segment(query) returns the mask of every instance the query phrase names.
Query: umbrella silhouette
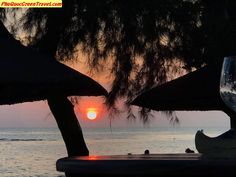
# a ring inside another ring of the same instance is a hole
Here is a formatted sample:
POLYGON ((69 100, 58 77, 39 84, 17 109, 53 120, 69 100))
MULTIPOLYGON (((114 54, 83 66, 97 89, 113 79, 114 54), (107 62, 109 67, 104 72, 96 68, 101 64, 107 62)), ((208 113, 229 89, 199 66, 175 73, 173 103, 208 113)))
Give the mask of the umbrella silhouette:
POLYGON ((223 110, 225 107, 220 97, 219 86, 220 83, 221 65, 215 65, 213 66, 206 66, 202 68, 181 77, 171 81, 155 87, 149 90, 142 93, 133 100, 131 104, 139 106, 148 108, 159 111, 172 110, 203 110, 201 111, 208 110, 223 110))
POLYGON ((97 82, 73 69, 59 62, 54 59, 40 53, 30 48, 23 46, 19 41, 15 40, 2 23, 0 23, 0 59, 1 63, 0 68, 0 104, 12 104, 24 102, 42 100, 47 99, 50 95, 70 96, 74 95, 83 96, 93 96, 106 95, 107 91, 100 85, 97 82))

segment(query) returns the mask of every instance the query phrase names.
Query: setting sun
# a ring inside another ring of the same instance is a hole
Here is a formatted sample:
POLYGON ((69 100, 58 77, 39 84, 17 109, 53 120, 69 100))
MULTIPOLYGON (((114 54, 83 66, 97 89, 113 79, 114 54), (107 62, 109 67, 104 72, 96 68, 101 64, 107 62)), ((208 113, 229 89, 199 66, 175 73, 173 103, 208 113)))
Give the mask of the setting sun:
POLYGON ((87 110, 87 118, 91 120, 93 120, 97 118, 97 114, 96 109, 93 109, 91 108, 87 110))
POLYGON ((75 113, 76 113, 78 118, 85 122, 89 124, 92 124, 100 122, 106 117, 107 111, 107 110, 104 104, 104 99, 93 97, 83 97, 85 98, 80 98, 79 102, 75 106, 75 113))

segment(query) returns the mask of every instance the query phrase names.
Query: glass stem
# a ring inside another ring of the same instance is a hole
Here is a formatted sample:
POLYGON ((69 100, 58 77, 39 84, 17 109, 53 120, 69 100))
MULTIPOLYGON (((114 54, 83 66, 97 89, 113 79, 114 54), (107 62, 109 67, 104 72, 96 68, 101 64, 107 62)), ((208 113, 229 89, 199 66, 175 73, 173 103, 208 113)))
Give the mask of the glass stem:
POLYGON ((223 110, 230 118, 230 128, 232 129, 236 129, 236 113, 228 108, 226 106, 223 110))
POLYGON ((231 129, 236 129, 236 116, 232 116, 234 117, 230 117, 230 123, 231 129))

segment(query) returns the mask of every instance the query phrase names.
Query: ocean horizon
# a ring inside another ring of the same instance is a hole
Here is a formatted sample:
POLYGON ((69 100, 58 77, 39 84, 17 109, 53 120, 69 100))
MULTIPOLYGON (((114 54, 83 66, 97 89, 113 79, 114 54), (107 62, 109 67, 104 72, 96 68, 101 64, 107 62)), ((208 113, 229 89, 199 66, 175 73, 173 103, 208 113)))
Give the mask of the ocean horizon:
MULTIPOLYGON (((28 176, 37 177, 63 177, 64 174, 56 171, 55 163, 57 159, 67 156, 65 146, 59 131, 58 128, 0 128, 0 157, 1 155, 0 172, 2 177, 30 177, 28 176)), ((197 152, 194 142, 195 133, 202 128, 196 127, 185 127, 177 126, 175 127, 116 127, 94 128, 83 128, 84 136, 91 155, 115 155, 122 154, 124 155, 129 153, 136 154, 142 154, 147 148, 152 153, 184 153, 186 148, 189 148, 197 152)), ((204 127, 203 130, 209 136, 217 136, 229 129, 229 127, 204 127)))

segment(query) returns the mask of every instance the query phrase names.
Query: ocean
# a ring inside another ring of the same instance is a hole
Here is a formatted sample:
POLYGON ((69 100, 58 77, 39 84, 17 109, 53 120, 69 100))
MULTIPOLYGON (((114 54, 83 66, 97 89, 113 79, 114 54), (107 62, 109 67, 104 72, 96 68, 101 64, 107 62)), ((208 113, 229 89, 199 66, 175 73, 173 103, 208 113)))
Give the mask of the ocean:
MULTIPOLYGON (((64 177, 64 174, 56 171, 55 166, 56 160, 66 156, 66 150, 62 138, 58 129, 56 128, 0 128, 0 171, 1 177, 64 177)), ((115 128, 110 129, 110 127, 104 128, 85 128, 83 129, 86 142, 90 151, 90 155, 112 155, 132 153, 133 154, 142 154, 147 149, 149 149, 150 153, 184 153, 186 148, 189 148, 197 152, 194 143, 194 137, 196 132, 200 128, 188 127, 181 127, 159 127, 153 128, 148 127, 134 128, 115 128)), ((205 127, 204 132, 210 136, 216 136, 228 130, 228 127, 205 127)))

